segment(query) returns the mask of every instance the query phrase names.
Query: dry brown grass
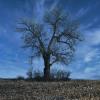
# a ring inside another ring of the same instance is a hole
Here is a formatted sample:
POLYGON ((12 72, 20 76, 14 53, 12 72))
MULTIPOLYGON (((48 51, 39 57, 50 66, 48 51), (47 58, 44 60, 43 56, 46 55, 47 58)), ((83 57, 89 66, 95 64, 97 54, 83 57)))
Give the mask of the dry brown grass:
POLYGON ((22 80, 18 81, 17 79, 17 81, 7 80, 0 80, 0 100, 100 100, 100 81, 80 81, 76 80, 78 81, 61 82, 29 82, 22 80))

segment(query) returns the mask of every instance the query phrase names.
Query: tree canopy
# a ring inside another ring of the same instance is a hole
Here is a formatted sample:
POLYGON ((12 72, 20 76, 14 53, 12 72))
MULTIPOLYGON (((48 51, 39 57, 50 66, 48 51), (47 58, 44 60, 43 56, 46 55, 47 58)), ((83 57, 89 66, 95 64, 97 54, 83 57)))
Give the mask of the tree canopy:
POLYGON ((30 48, 32 51, 32 55, 31 57, 33 58, 38 56, 43 58, 44 62, 44 77, 49 78, 50 76, 50 67, 55 63, 59 62, 65 64, 69 64, 73 57, 74 52, 75 50, 75 46, 80 39, 79 25, 75 22, 77 21, 71 19, 70 16, 61 10, 54 8, 54 9, 47 11, 44 16, 43 21, 40 22, 28 20, 22 20, 20 23, 19 27, 16 29, 20 32, 23 32, 24 47, 26 48, 30 48))

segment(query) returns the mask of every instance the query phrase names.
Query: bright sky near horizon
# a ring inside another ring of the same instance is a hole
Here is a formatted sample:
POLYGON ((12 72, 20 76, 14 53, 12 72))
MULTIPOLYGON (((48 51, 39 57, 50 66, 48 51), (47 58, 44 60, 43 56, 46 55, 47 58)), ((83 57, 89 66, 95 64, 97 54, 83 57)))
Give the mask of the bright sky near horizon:
MULTIPOLYGON (((71 77, 74 78, 93 79, 100 79, 100 1, 98 0, 0 0, 0 78, 5 78, 9 77, 10 78, 15 77, 20 75, 24 76, 29 68, 28 59, 29 61, 28 57, 29 53, 21 48, 22 44, 22 41, 20 37, 22 35, 19 33, 15 32, 17 23, 20 18, 34 18, 39 21, 42 19, 45 9, 51 9, 58 5, 71 14, 72 18, 73 18, 77 19, 80 23, 80 29, 85 39, 77 45, 74 61, 66 67, 62 65, 56 65, 52 67, 55 68, 67 70, 71 71, 72 73, 71 77)), ((34 69, 35 70, 44 68, 43 67, 43 61, 40 59, 34 59, 33 63, 34 69)))

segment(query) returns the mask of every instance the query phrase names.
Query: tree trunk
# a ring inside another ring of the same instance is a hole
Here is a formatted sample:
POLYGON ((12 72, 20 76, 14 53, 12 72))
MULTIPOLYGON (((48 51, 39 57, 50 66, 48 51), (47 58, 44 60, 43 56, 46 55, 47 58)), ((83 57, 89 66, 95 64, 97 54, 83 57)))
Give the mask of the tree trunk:
POLYGON ((44 59, 44 78, 45 80, 49 80, 50 78, 50 56, 46 55, 44 59))
POLYGON ((50 80, 50 67, 45 67, 44 70, 44 79, 46 80, 50 80))

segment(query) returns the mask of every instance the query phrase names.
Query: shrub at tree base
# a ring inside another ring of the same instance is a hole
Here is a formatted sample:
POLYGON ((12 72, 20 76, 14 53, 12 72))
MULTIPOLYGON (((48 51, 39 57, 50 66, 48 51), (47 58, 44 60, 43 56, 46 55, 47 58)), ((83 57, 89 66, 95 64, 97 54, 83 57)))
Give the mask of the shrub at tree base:
POLYGON ((66 71, 66 72, 62 70, 57 70, 59 71, 52 71, 50 75, 50 79, 49 80, 45 80, 45 78, 43 76, 43 72, 37 71, 32 72, 32 78, 29 77, 28 80, 41 81, 68 81, 72 79, 70 77, 71 73, 66 71))

